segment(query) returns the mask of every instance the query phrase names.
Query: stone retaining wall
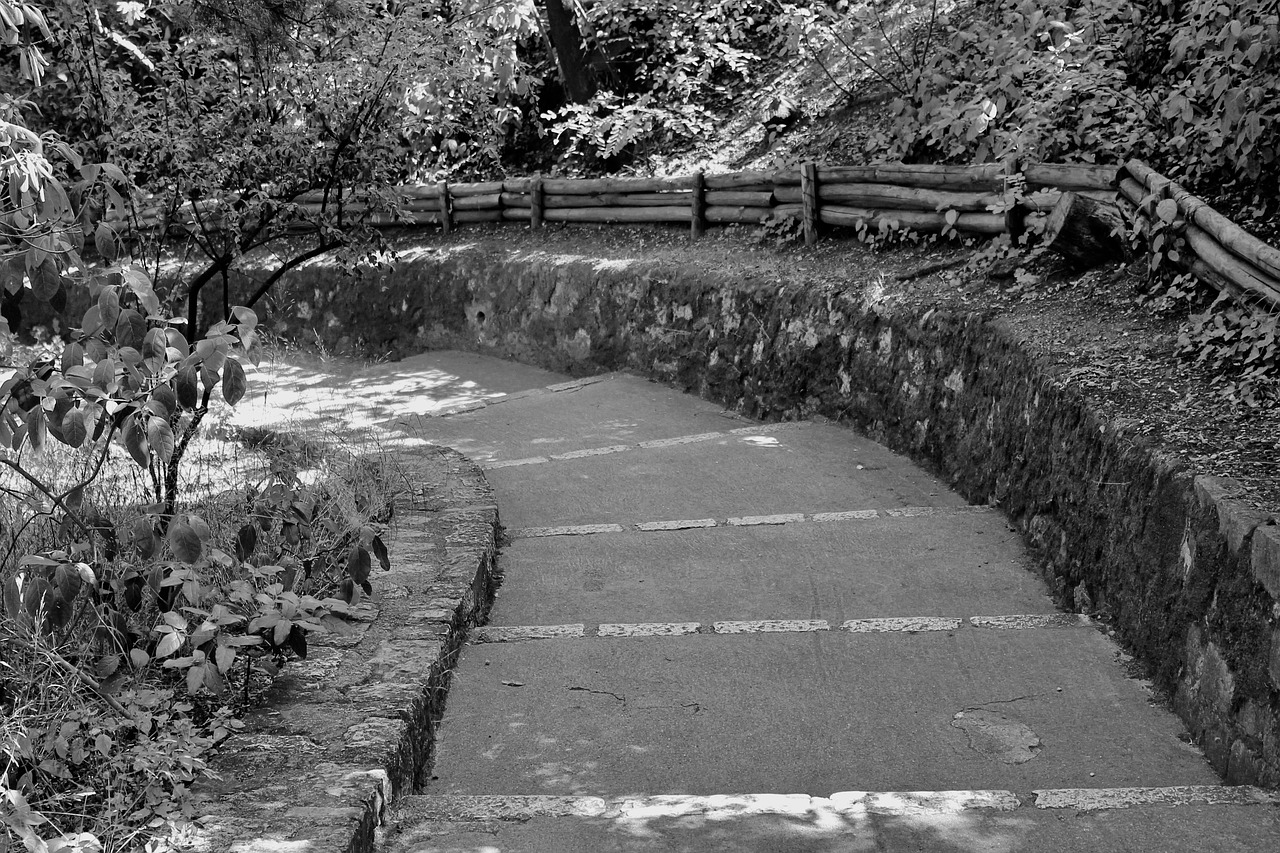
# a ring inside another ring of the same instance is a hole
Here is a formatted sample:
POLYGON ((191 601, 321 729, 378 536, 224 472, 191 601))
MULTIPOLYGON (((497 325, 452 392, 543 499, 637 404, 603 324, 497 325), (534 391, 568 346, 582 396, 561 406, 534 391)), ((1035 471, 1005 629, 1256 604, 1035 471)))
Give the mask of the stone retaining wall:
POLYGON ((437 725, 457 655, 469 629, 485 620, 497 580, 494 561, 498 520, 492 492, 475 462, 449 449, 425 447, 401 454, 400 463, 413 487, 412 498, 400 510, 389 546, 392 569, 373 573, 374 594, 357 608, 349 633, 314 635, 307 660, 291 661, 273 684, 268 699, 245 716, 246 732, 231 739, 215 758, 212 768, 220 778, 203 778, 193 789, 192 803, 198 831, 184 849, 209 853, 266 853, 270 851, 332 851, 336 853, 370 853, 376 848, 375 832, 395 797, 422 788, 437 725))
POLYGON ((939 472, 968 500, 999 505, 1042 557, 1042 574, 1062 607, 1102 615, 1166 693, 1217 770, 1230 782, 1280 786, 1280 526, 1234 501, 1232 482, 1193 474, 1093 412, 1077 392, 1055 378, 1055 369, 1031 356, 1001 320, 944 306, 926 310, 889 307, 846 289, 802 287, 680 269, 649 261, 609 261, 505 249, 492 243, 423 254, 357 291, 315 268, 292 287, 305 302, 309 327, 330 344, 403 352, 426 346, 470 348, 579 375, 621 368, 665 381, 765 420, 823 415, 849 424, 939 472))

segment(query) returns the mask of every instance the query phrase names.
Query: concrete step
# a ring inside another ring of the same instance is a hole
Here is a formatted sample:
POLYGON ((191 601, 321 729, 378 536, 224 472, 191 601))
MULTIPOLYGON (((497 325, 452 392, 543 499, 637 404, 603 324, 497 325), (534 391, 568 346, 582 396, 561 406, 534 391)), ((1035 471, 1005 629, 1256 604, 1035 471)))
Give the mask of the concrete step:
POLYGON ((804 428, 759 435, 771 443, 753 441, 753 435, 724 435, 700 442, 651 448, 646 451, 583 457, 554 464, 540 464, 489 470, 486 475, 503 500, 503 524, 516 528, 565 524, 567 519, 579 523, 635 522, 922 506, 964 506, 966 502, 927 473, 852 431, 828 424, 811 424, 804 428))
POLYGON ((965 627, 958 630, 884 634, 829 631, 567 639, 473 645, 464 649, 438 736, 437 757, 427 794, 613 794, 640 792, 705 795, 734 791, 785 791, 824 797, 841 790, 920 790, 1151 786, 1209 784, 1218 781, 1198 751, 1181 742, 1179 721, 1159 707, 1145 684, 1128 677, 1111 644, 1094 628, 996 630, 965 627))
POLYGON ((1211 788, 1113 791, 1048 791, 1018 795, 1010 791, 922 792, 917 794, 846 792, 823 798, 795 795, 576 797, 405 797, 385 834, 384 853, 570 853, 574 851, 667 851, 682 853, 838 853, 873 851, 929 853, 1044 853, 1050 851, 1149 851, 1153 853, 1234 853, 1273 850, 1280 837, 1280 810, 1274 799, 1254 788, 1211 788))
POLYGON ((878 516, 835 521, 630 532, 574 537, 530 537, 513 539, 500 558, 505 581, 489 620, 494 625, 556 624, 591 619, 597 622, 710 621, 723 619, 820 618, 832 621, 893 616, 952 616, 1054 612, 1054 607, 1039 577, 1032 572, 1021 540, 994 511, 908 517, 878 516))
POLYGON ((536 388, 487 408, 431 420, 428 429, 437 442, 453 446, 482 465, 548 456, 587 449, 629 445, 732 430, 754 426, 751 421, 706 401, 682 395, 669 388, 633 376, 612 375, 602 380, 564 391, 541 393, 536 388))

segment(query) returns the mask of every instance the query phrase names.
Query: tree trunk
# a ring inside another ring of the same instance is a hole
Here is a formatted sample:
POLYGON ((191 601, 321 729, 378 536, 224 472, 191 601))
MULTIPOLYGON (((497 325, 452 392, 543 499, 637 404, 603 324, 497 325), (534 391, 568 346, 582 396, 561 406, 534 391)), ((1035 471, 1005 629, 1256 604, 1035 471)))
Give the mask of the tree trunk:
POLYGON ((1123 235, 1125 230, 1122 218, 1114 205, 1068 191, 1063 193, 1047 220, 1044 236, 1046 246, 1061 255, 1078 268, 1086 268, 1125 259, 1126 251, 1123 235))
POLYGON ((548 20, 550 38, 561 73, 561 79, 567 98, 574 103, 586 103, 595 93, 595 86, 587 65, 581 43, 581 37, 573 15, 563 4, 561 0, 541 0, 548 20))

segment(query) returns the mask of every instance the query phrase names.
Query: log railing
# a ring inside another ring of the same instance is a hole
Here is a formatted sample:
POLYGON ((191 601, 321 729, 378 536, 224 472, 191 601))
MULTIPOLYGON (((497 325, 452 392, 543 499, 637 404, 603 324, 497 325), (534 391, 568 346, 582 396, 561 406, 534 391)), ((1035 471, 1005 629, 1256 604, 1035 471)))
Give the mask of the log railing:
POLYGON ((1129 160, 1116 176, 1121 207, 1129 219, 1152 240, 1163 232, 1162 248, 1169 243, 1170 234, 1180 232, 1186 242, 1174 263, 1199 279, 1245 303, 1260 303, 1269 311, 1280 310, 1280 250, 1254 237, 1175 182, 1157 173, 1140 160, 1129 160), (1174 202, 1176 213, 1161 215, 1160 203, 1167 200, 1174 202))
MULTIPOLYGON (((785 216, 802 222, 806 243, 813 244, 820 228, 897 229, 936 233, 952 230, 977 235, 1020 234, 1029 222, 1044 221, 1062 197, 1085 197, 1117 206, 1125 221, 1152 238, 1165 231, 1155 209, 1164 198, 1176 202, 1187 251, 1179 253, 1179 265, 1212 286, 1252 302, 1264 301, 1268 310, 1280 310, 1280 251, 1254 238, 1176 184, 1135 159, 1122 167, 1002 163, 973 166, 889 164, 858 166, 825 166, 810 164, 788 169, 658 178, 573 178, 530 177, 474 183, 441 183, 398 187, 400 215, 374 214, 369 220, 376 225, 440 226, 447 232, 455 226, 478 222, 555 223, 686 223, 695 239, 710 225, 756 225, 785 216)), ((309 213, 320 213, 324 199, 316 192, 292 200, 309 213)), ((165 227, 191 227, 199 211, 185 210, 165 227)), ((143 227, 158 228, 162 218, 155 212, 143 212, 143 227)), ((345 206, 347 213, 364 212, 358 203, 345 206)), ((205 226, 210 222, 210 210, 202 212, 205 226)))

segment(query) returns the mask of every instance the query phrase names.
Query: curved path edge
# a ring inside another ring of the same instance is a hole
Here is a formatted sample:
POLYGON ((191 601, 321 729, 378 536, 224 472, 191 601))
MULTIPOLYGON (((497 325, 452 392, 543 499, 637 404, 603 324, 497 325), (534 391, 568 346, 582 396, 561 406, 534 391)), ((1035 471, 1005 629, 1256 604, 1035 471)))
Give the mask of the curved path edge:
POLYGON ((914 306, 877 299, 873 270, 851 271, 849 284, 814 287, 728 270, 688 268, 658 260, 610 260, 516 249, 492 241, 421 252, 376 283, 385 298, 399 301, 398 323, 366 316, 348 287, 319 268, 307 271, 306 286, 314 316, 349 316, 341 331, 372 343, 472 349, 580 376, 621 369, 664 381, 761 419, 832 417, 941 473, 967 499, 1002 509, 1042 559, 1041 570, 1060 606, 1102 617, 1172 703, 1213 765, 1229 783, 1280 786, 1280 525, 1235 498, 1237 487, 1231 480, 1201 475, 1101 414, 1065 378, 1067 355, 1036 355, 1000 317, 955 305, 914 306))
POLYGON ((391 571, 373 573, 374 595, 359 607, 350 636, 313 635, 307 660, 288 663, 263 706, 247 715, 245 732, 233 738, 215 759, 213 768, 222 778, 200 782, 193 793, 196 832, 183 849, 228 853, 306 850, 358 853, 374 849, 374 834, 392 800, 420 786, 417 776, 429 766, 434 727, 442 710, 455 659, 469 629, 483 621, 494 596, 498 514, 493 494, 478 465, 447 447, 425 447, 401 454, 414 492, 407 508, 398 507, 394 534, 390 539, 391 571))

